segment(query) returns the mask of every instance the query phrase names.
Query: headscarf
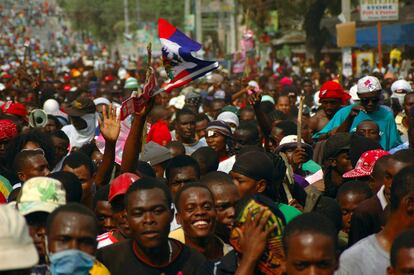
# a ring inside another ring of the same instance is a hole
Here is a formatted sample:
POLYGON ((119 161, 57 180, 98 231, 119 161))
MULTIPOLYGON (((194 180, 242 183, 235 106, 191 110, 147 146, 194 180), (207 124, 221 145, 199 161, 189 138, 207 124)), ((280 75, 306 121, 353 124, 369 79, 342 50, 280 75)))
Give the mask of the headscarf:
MULTIPOLYGON (((239 127, 239 119, 235 113, 228 111, 224 111, 218 115, 217 120, 223 121, 224 122, 228 124, 228 123, 232 123, 233 124, 237 126, 235 127, 239 127)), ((235 130, 235 129, 231 128, 233 134, 235 130)))
POLYGON ((413 91, 409 82, 408 82, 405 80, 401 79, 396 81, 392 84, 391 89, 392 93, 391 98, 397 98, 400 105, 401 106, 403 106, 404 99, 406 94, 409 93, 411 93, 413 91))
POLYGON ((84 115, 79 118, 81 118, 86 122, 87 126, 87 127, 81 130, 77 130, 73 125, 68 125, 63 127, 62 130, 68 137, 70 141, 70 147, 72 148, 77 147, 79 148, 88 143, 92 141, 95 135, 96 125, 96 114, 94 113, 90 113, 84 115))
POLYGON ((351 97, 348 93, 345 92, 343 88, 338 82, 332 81, 327 81, 320 87, 319 98, 320 100, 330 98, 341 99, 341 103, 342 105, 346 105, 348 101, 351 97))
POLYGON ((273 163, 266 153, 257 151, 250 151, 236 156, 236 160, 233 166, 232 171, 253 179, 257 181, 265 179, 269 185, 273 182, 273 178, 274 172, 273 163))
POLYGON ((257 265, 257 269, 264 274, 283 274, 282 268, 285 258, 282 245, 282 236, 286 223, 283 215, 278 208, 276 203, 261 195, 257 194, 240 201, 236 207, 236 225, 232 231, 230 237, 230 243, 238 253, 243 254, 240 245, 240 236, 244 229, 243 226, 250 212, 253 218, 264 209, 271 212, 266 227, 266 229, 277 224, 277 227, 270 233, 265 250, 260 259, 257 265))
POLYGON ((1 121, 0 119, 0 140, 5 140, 5 139, 9 140, 16 136, 17 136, 17 127, 15 123, 14 123, 10 120, 6 119, 2 119, 1 121))

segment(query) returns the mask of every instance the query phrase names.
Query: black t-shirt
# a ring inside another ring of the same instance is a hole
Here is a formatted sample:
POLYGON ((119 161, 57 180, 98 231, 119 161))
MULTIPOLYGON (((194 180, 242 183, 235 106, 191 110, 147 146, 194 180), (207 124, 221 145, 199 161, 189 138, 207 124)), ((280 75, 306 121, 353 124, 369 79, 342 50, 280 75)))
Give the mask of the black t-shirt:
POLYGON ((161 268, 154 268, 143 262, 137 257, 133 249, 133 240, 127 240, 117 243, 111 245, 98 250, 97 255, 97 259, 106 266, 112 275, 142 274, 151 275, 158 275, 162 274, 169 275, 175 275, 179 274, 186 275, 198 274, 198 270, 202 267, 206 260, 203 255, 179 242, 175 240, 169 239, 182 249, 180 253, 172 263, 165 267, 161 268))

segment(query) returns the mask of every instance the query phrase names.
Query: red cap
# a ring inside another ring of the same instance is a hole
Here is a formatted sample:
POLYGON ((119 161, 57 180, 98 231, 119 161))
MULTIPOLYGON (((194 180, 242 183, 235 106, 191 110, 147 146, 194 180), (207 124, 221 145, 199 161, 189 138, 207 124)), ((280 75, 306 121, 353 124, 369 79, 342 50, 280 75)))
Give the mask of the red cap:
POLYGON ((331 98, 337 98, 341 99, 342 105, 346 105, 348 100, 352 97, 349 94, 345 92, 343 88, 338 82, 334 81, 326 81, 321 87, 319 93, 319 97, 320 99, 331 98))
POLYGON ((354 169, 347 172, 347 173, 343 174, 343 178, 355 178, 369 176, 371 175, 375 164, 378 159, 382 157, 390 154, 389 152, 379 149, 375 150, 373 150, 367 151, 361 155, 354 169))
POLYGON ((28 113, 26 108, 25 105, 22 104, 18 102, 14 103, 12 101, 8 101, 2 105, 1 108, 4 114, 9 114, 21 117, 25 119, 27 119, 27 117, 28 113))
POLYGON ((125 194, 132 183, 139 179, 140 177, 135 174, 131 173, 123 173, 114 179, 111 183, 109 192, 108 201, 111 202, 116 196, 125 194))

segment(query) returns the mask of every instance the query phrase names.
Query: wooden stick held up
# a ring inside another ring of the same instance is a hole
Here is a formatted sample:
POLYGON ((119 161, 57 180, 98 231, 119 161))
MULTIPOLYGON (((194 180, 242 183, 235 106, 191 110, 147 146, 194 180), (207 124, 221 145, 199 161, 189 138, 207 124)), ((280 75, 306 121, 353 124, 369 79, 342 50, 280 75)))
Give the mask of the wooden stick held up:
POLYGON ((301 139, 302 141, 301 135, 302 137, 302 132, 301 134, 302 128, 302 121, 303 111, 304 99, 305 99, 303 91, 302 92, 299 99, 298 117, 297 126, 297 148, 302 148, 301 139))

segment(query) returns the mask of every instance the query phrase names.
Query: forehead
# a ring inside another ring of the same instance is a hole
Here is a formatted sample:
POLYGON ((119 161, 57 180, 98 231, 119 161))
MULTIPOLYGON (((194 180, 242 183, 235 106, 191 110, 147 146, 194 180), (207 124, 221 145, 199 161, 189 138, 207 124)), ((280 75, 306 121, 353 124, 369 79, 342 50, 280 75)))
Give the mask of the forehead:
POLYGON ((390 158, 387 163, 386 170, 389 174, 394 175, 399 171, 410 164, 402 162, 401 162, 397 160, 390 158))
POLYGON ((128 195, 127 207, 128 209, 139 208, 150 208, 154 206, 160 205, 164 205, 168 207, 167 199, 162 189, 157 188, 153 188, 151 189, 137 190, 133 192, 128 195))
POLYGON ((50 231, 50 235, 94 235, 95 228, 94 221, 92 217, 78 213, 68 212, 60 212, 55 218, 51 226, 50 231))
POLYGON ((409 266, 414 267, 414 248, 402 248, 398 251, 396 261, 397 262, 397 266, 403 267, 407 267, 409 266))
POLYGON ((191 122, 195 121, 195 115, 191 114, 183 114, 177 117, 177 121, 181 122, 182 123, 191 122))
POLYGON ((288 255, 294 255, 306 258, 320 258, 328 256, 335 257, 336 254, 334 241, 328 236, 318 233, 308 232, 297 232, 289 236, 287 241, 288 247, 292 248, 294 249, 288 249, 288 255))
POLYGON ((361 201, 365 199, 365 195, 362 193, 355 190, 348 190, 340 195, 338 198, 340 204, 345 203, 358 203, 361 201))
POLYGON ((171 173, 171 177, 173 178, 178 177, 196 177, 196 171, 194 167, 190 166, 186 166, 184 167, 180 167, 172 169, 171 173))
POLYGON ((181 194, 179 201, 180 204, 185 204, 190 202, 192 203, 196 202, 202 203, 206 201, 214 202, 210 192, 205 188, 199 187, 192 187, 183 191, 181 194))
POLYGON ((70 172, 74 174, 81 180, 83 180, 90 179, 91 175, 89 171, 86 167, 85 165, 81 165, 81 166, 76 168, 72 168, 67 165, 65 165, 63 169, 63 171, 65 171, 70 172))
POLYGON ((237 139, 241 140, 248 139, 252 133, 252 132, 246 129, 236 129, 236 131, 234 133, 233 138, 237 140, 237 139))
POLYGON ((53 142, 59 144, 69 144, 69 141, 66 140, 55 136, 53 136, 51 137, 53 142))
POLYGON ((44 165, 42 164, 47 164, 47 160, 46 159, 43 155, 39 153, 28 157, 26 163, 28 165, 35 166, 44 165))
POLYGON ((410 92, 412 93, 407 93, 407 94, 404 99, 405 103, 408 104, 414 104, 414 92, 410 92))
POLYGON ((283 102, 284 103, 289 102, 289 97, 287 96, 280 96, 277 101, 279 103, 283 102))
POLYGON ((213 101, 212 104, 212 106, 217 108, 221 107, 220 108, 225 105, 225 102, 223 101, 213 101))
POLYGON ((378 125, 373 121, 363 121, 365 122, 361 122, 357 127, 358 128, 378 128, 378 125))
POLYGON ((236 200, 240 197, 239 196, 238 190, 236 185, 231 183, 232 184, 214 184, 210 186, 209 187, 213 195, 215 200, 236 200))
POLYGON ((204 120, 198 121, 196 122, 196 126, 201 127, 206 127, 208 125, 208 121, 206 119, 202 119, 204 120))

